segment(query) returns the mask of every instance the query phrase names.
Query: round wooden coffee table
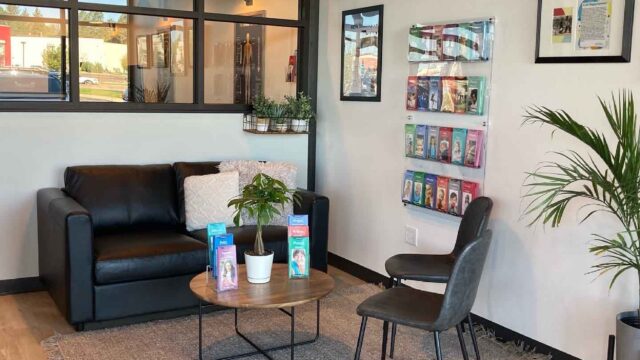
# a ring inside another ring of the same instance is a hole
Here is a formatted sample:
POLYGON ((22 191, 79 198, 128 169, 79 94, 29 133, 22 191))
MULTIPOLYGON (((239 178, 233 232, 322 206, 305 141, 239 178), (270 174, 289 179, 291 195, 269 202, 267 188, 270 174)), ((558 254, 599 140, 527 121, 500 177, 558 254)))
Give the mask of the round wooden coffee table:
POLYGON ((245 265, 238 265, 238 289, 221 292, 216 291, 216 280, 212 278, 210 272, 204 272, 194 278, 190 284, 191 291, 200 299, 199 314, 199 358, 202 359, 202 310, 206 307, 205 303, 232 308, 234 309, 234 321, 236 333, 257 351, 222 358, 217 360, 235 359, 260 354, 269 359, 273 359, 267 352, 290 348, 291 359, 294 359, 294 347, 315 342, 318 338, 320 333, 320 299, 328 295, 333 289, 335 285, 333 278, 319 270, 311 269, 309 279, 288 279, 288 264, 274 264, 270 282, 263 284, 252 284, 247 281, 245 265), (270 308, 279 309, 291 318, 291 340, 289 344, 263 349, 258 346, 240 331, 238 325, 238 309, 267 309, 270 308), (295 343, 295 307, 313 301, 317 303, 316 335, 312 340, 295 343), (289 312, 285 308, 290 308, 289 312))

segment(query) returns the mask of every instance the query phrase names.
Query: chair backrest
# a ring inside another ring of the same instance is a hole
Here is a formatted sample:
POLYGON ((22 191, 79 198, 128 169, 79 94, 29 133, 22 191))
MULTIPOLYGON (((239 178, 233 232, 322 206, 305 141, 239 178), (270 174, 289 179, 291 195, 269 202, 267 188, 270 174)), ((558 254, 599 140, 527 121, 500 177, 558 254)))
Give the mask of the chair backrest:
POLYGON ((434 323, 434 327, 439 331, 443 331, 453 327, 464 319, 469 313, 474 303, 491 241, 491 231, 487 230, 464 248, 456 260, 452 273, 446 288, 442 305, 438 318, 434 323))
POLYGON ((459 229, 455 245, 452 254, 457 257, 467 244, 482 234, 486 230, 489 220, 493 205, 493 203, 491 199, 487 197, 478 197, 469 204, 463 216, 459 229))

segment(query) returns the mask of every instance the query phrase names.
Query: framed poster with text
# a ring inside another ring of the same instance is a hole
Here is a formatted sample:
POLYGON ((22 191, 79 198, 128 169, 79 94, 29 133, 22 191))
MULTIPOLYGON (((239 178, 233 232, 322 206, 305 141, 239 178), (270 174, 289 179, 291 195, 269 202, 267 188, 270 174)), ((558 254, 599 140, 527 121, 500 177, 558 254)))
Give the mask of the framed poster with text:
POLYGON ((538 0, 537 38, 536 45, 536 63, 585 63, 608 62, 630 62, 631 53, 633 21, 635 0, 538 0))

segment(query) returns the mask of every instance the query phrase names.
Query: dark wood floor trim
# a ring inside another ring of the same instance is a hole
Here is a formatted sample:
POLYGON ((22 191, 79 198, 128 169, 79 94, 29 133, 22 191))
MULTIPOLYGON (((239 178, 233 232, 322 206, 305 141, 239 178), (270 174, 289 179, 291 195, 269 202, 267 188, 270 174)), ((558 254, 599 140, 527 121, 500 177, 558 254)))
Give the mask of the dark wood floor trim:
MULTIPOLYGON (((540 354, 550 354, 554 360, 580 360, 580 359, 514 331, 475 314, 472 314, 472 318, 475 323, 480 325, 493 332, 499 341, 508 342, 514 342, 517 344, 524 344, 525 348, 530 349, 540 354)), ((329 264, 366 282, 378 284, 382 283, 386 284, 389 277, 369 269, 349 260, 332 253, 328 253, 329 264)))
POLYGON ((44 286, 38 277, 31 277, 27 278, 23 278, 4 280, 0 280, 0 295, 4 295, 22 293, 27 292, 40 291, 44 290, 44 286))

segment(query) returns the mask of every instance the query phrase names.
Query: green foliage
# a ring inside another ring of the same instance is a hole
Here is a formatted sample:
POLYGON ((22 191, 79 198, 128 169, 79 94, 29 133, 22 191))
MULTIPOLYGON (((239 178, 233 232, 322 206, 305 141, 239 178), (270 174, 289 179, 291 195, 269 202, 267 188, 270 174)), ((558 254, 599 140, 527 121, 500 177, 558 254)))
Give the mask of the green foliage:
POLYGON ((307 96, 302 92, 299 92, 298 97, 288 96, 284 96, 287 104, 287 116, 298 119, 305 120, 311 119, 314 116, 312 107, 311 98, 307 96))
POLYGON ((252 103, 255 115, 260 118, 268 117, 272 106, 274 102, 268 98, 261 94, 256 96, 252 103))
POLYGON ((101 63, 84 61, 80 63, 80 72, 97 73, 102 73, 107 72, 107 71, 101 63))
POLYGON ((253 178, 251 183, 244 187, 241 195, 233 199, 228 203, 228 207, 234 207, 234 224, 239 227, 242 212, 246 211, 251 218, 256 219, 257 225, 257 229, 256 240, 254 246, 254 255, 261 256, 265 254, 264 244, 262 238, 262 227, 268 225, 276 216, 280 215, 286 204, 293 201, 298 204, 301 200, 300 195, 296 193, 294 189, 288 189, 284 183, 265 174, 259 173, 253 178))
POLYGON ((586 211, 579 214, 581 223, 599 212, 610 213, 619 220, 624 230, 610 237, 594 234, 594 241, 590 248, 590 252, 602 258, 601 262, 593 266, 592 272, 600 275, 613 271, 610 287, 612 287, 621 274, 628 270, 636 270, 640 282, 640 132, 638 128, 633 96, 631 92, 623 91, 617 97, 613 96, 610 105, 601 99, 599 100, 615 142, 609 143, 605 134, 581 124, 575 120, 566 111, 554 111, 544 107, 530 107, 525 116, 524 124, 534 124, 547 125, 577 139, 589 148, 591 154, 584 156, 575 151, 554 152, 559 161, 545 161, 533 172, 529 172, 524 185, 528 190, 524 196, 528 203, 524 214, 532 217, 531 225, 537 222, 549 224, 553 227, 559 226, 569 203, 580 198, 588 203, 581 208, 586 211))
POLYGON ((42 56, 43 64, 46 68, 50 70, 61 71, 61 61, 62 57, 61 46, 55 47, 48 47, 42 52, 42 56))

